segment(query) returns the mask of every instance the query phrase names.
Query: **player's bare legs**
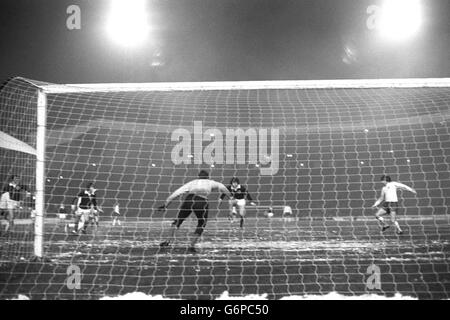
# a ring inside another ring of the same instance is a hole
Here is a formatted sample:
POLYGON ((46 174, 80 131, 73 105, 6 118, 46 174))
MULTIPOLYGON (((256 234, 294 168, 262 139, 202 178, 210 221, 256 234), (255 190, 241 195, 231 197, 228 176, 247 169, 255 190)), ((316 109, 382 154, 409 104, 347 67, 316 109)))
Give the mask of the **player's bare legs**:
POLYGON ((189 248, 188 249, 189 252, 194 253, 196 252, 195 246, 201 237, 205 228, 207 221, 207 206, 206 209, 200 210, 202 211, 197 211, 196 213, 198 220, 197 227, 195 231, 189 248))
POLYGON ((171 224, 171 229, 168 236, 167 240, 163 241, 160 245, 162 247, 168 246, 174 242, 175 238, 176 232, 178 228, 175 224, 171 224))
MULTIPOLYGON (((5 228, 4 232, 7 233, 9 229, 10 225, 9 219, 8 217, 9 211, 7 210, 5 210, 4 215, 5 224, 5 228)), ((0 225, 0 234, 2 233, 1 226, 1 222, 0 225)))
POLYGON ((379 208, 376 214, 375 215, 376 219, 379 221, 382 228, 382 231, 385 231, 388 227, 389 229, 389 227, 388 223, 387 225, 383 217, 386 213, 386 212, 383 208, 379 208))
POLYGON ((79 218, 79 220, 77 226, 77 231, 80 232, 84 228, 85 220, 84 214, 80 214, 82 215, 79 218))
POLYGON ((246 212, 245 207, 245 203, 244 205, 240 205, 238 206, 239 208, 240 224, 240 228, 242 229, 244 224, 244 220, 246 212))
POLYGON ((72 231, 73 233, 77 233, 79 224, 80 224, 81 216, 81 214, 77 211, 75 211, 74 224, 73 230, 72 231))
MULTIPOLYGON (((176 233, 178 229, 178 228, 176 225, 172 224, 171 227, 171 229, 167 238, 167 240, 163 241, 160 245, 161 247, 165 247, 170 245, 174 243, 176 238, 176 233)), ((201 234, 195 233, 194 234, 190 244, 190 248, 194 248, 201 236, 201 234)))
POLYGON ((236 207, 237 203, 235 199, 230 199, 229 204, 229 220, 230 218, 231 222, 234 222, 234 217, 238 215, 237 214, 236 207))
POLYGON ((96 232, 97 231, 99 226, 99 212, 96 210, 95 209, 93 213, 93 217, 92 219, 94 224, 94 228, 96 232))
POLYGON ((121 226, 121 223, 119 218, 118 217, 114 217, 113 220, 112 224, 114 227, 117 223, 118 226, 121 226))
POLYGON ((121 226, 121 222, 118 215, 115 214, 113 215, 112 226, 115 226, 117 224, 119 226, 121 226))
POLYGON ((194 235, 191 241, 190 247, 191 251, 194 251, 196 243, 198 242, 201 236, 202 235, 200 235, 196 233, 194 233, 194 235))
POLYGON ((396 233, 398 234, 402 234, 403 232, 399 225, 399 224, 396 218, 396 211, 392 211, 391 209, 391 222, 395 225, 396 229, 396 233))
POLYGON ((85 211, 81 213, 80 219, 78 225, 78 232, 86 233, 88 222, 89 224, 89 214, 90 214, 88 210, 85 210, 85 211))
POLYGON ((6 233, 9 232, 10 228, 12 228, 14 225, 14 219, 15 209, 11 208, 10 207, 7 211, 6 224, 5 231, 6 233))

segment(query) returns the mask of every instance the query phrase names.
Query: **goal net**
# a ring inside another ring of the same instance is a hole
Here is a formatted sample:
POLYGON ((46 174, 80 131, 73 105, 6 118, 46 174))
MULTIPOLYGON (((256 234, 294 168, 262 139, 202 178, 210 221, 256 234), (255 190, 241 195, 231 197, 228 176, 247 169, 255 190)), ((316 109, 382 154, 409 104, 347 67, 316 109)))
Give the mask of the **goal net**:
POLYGON ((370 293, 392 295, 398 292, 420 298, 449 298, 449 291, 444 279, 448 276, 450 137, 449 131, 450 81, 445 79, 183 83, 67 85, 59 85, 15 78, 3 85, 0 92, 1 136, 1 181, 7 186, 10 175, 18 175, 28 191, 23 193, 14 224, 1 238, 0 299, 22 294, 35 298, 97 298, 136 292, 172 298, 215 298, 224 292, 237 296, 256 294, 273 298, 310 294, 326 294, 334 291, 347 295, 370 293), (208 221, 196 254, 185 251, 198 222, 193 214, 182 224, 172 247, 160 249, 159 244, 168 238, 173 219, 177 216, 182 199, 174 201, 164 213, 155 211, 175 189, 197 177, 200 170, 208 171, 212 179, 228 185, 232 177, 238 177, 241 184, 247 187, 255 206, 246 203, 244 224, 241 229, 239 214, 230 221, 228 200, 218 203, 219 193, 209 195, 208 221), (413 188, 417 193, 399 192, 398 222, 405 233, 397 236, 393 226, 382 234, 372 206, 380 195, 382 174, 413 188), (85 233, 77 233, 73 208, 77 196, 91 182, 95 184, 99 206, 98 227, 92 220, 85 233), (43 95, 46 109, 45 140, 45 170, 39 175, 36 165, 38 92, 43 95), (45 184, 42 196, 43 228, 34 226, 34 201, 40 178, 45 184), (370 284, 372 270, 378 270, 380 283, 370 284), (29 261, 37 253, 52 262, 29 261), (43 234, 42 243, 35 239, 41 228, 43 234), (119 214, 113 212, 118 204, 119 214))
POLYGON ((25 81, 13 79, 4 83, 0 86, 0 175, 2 197, 0 203, 0 236, 6 232, 6 224, 10 222, 8 218, 9 210, 13 208, 14 224, 25 226, 25 232, 19 233, 11 233, 8 241, 3 241, 0 251, 2 259, 6 257, 28 256, 33 253, 33 234, 31 216, 35 205, 36 153, 37 127, 37 91, 35 87, 25 81), (20 197, 20 202, 16 204, 9 204, 2 194, 16 175, 18 186, 27 186, 19 191, 20 197))

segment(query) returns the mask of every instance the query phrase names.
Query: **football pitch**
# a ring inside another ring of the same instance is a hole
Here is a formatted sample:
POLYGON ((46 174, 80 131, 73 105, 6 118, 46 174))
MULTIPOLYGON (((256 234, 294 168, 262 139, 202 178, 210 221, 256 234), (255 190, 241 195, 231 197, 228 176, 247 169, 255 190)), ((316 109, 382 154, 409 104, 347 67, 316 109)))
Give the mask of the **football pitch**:
POLYGON ((90 227, 86 235, 71 235, 64 231, 64 222, 56 219, 46 221, 44 250, 49 262, 31 262, 33 236, 31 225, 17 224, 13 232, 0 237, 0 299, 11 299, 23 295, 31 299, 95 299, 119 296, 134 292, 174 299, 215 299, 227 291, 230 297, 256 295, 270 299, 309 295, 325 295, 333 291, 346 296, 373 294, 391 297, 398 293, 420 299, 448 299, 450 295, 450 231, 449 218, 445 216, 422 217, 416 216, 402 216, 399 221, 404 230, 404 235, 396 235, 392 227, 382 234, 376 220, 370 217, 330 219, 317 219, 247 218, 242 232, 238 222, 231 223, 228 219, 212 217, 209 221, 196 254, 187 253, 188 241, 197 221, 190 217, 179 230, 176 243, 168 248, 160 249, 159 244, 167 234, 171 221, 158 219, 129 219, 122 221, 122 225, 113 227, 109 220, 102 220, 98 229, 90 227), (379 268, 380 289, 370 285, 374 268, 379 268), (73 289, 73 265, 79 270, 80 287, 73 289))

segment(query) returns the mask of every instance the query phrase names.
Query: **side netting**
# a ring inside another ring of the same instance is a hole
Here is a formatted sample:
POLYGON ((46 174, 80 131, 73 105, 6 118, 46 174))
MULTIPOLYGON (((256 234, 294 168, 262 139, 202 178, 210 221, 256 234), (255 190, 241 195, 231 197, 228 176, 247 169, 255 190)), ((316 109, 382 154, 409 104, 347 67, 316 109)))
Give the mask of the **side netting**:
MULTIPOLYGON (((148 294, 179 298, 214 298, 227 290, 231 295, 268 294, 269 298, 307 294, 324 294, 335 291, 354 296, 370 292, 365 280, 369 266, 376 265, 382 272, 382 287, 376 293, 391 295, 397 292, 421 298, 449 298, 444 279, 449 272, 448 261, 450 166, 450 89, 448 80, 394 81, 389 86, 388 81, 284 82, 191 84, 55 85, 28 82, 19 78, 8 83, 0 93, 2 132, 35 147, 33 133, 36 127, 36 83, 47 95, 47 115, 44 255, 58 264, 46 271, 52 281, 44 288, 42 279, 30 289, 11 277, 17 270, 9 264, 0 273, 7 280, 0 289, 0 297, 23 293, 35 298, 96 298, 138 291, 148 294), (176 244, 165 251, 160 250, 159 243, 166 239, 181 202, 175 201, 164 214, 154 211, 174 190, 196 177, 201 169, 207 170, 212 178, 227 185, 234 176, 247 188, 257 206, 247 204, 244 228, 228 220, 228 202, 218 204, 219 193, 210 195, 208 222, 196 255, 186 253, 185 249, 197 223, 194 214, 180 227, 176 244), (382 234, 371 207, 380 194, 383 174, 416 189, 417 195, 405 191, 399 192, 399 222, 405 231, 402 236, 396 235, 393 228, 382 234), (91 182, 95 183, 100 208, 99 226, 89 225, 87 234, 73 235, 72 205, 77 194, 91 182), (79 290, 67 287, 67 268, 74 266, 83 274, 79 290), (113 210, 116 203, 120 206, 119 224, 113 224, 113 210), (291 207, 292 214, 284 214, 286 207, 291 207)), ((2 147, 2 182, 13 172, 19 172, 26 184, 33 186, 35 158, 25 153, 2 147)), ((1 244, 2 260, 9 262, 26 256, 21 250, 33 244, 25 229, 16 228, 1 244)), ((29 266, 21 271, 24 280, 43 269, 29 266)))
POLYGON ((2 195, 14 176, 18 178, 19 196, 18 203, 8 204, 3 196, 0 206, 3 214, 0 218, 0 234, 5 234, 8 214, 14 214, 14 226, 11 225, 9 231, 16 229, 24 232, 18 233, 10 232, 7 240, 2 239, 2 245, 0 249, 0 257, 7 258, 26 257, 33 253, 33 227, 31 218, 34 207, 35 195, 36 161, 37 106, 37 87, 22 79, 17 78, 4 82, 0 88, 0 178, 2 195))

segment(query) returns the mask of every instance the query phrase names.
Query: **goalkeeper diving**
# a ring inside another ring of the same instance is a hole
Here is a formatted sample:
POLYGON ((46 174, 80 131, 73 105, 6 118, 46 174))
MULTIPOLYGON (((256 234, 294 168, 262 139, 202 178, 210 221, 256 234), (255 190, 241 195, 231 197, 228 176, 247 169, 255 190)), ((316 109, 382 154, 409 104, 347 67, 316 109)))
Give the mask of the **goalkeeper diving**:
POLYGON ((169 196, 163 205, 158 208, 159 212, 166 210, 172 201, 179 196, 187 194, 178 213, 177 218, 173 221, 169 237, 159 245, 162 247, 166 247, 170 245, 174 242, 176 232, 187 217, 193 212, 197 218, 197 226, 194 233, 194 236, 188 248, 188 252, 195 253, 196 251, 195 246, 205 229, 208 217, 208 196, 213 190, 217 190, 222 193, 231 198, 231 194, 227 188, 223 184, 210 179, 207 171, 203 170, 199 173, 198 178, 182 186, 169 196))

